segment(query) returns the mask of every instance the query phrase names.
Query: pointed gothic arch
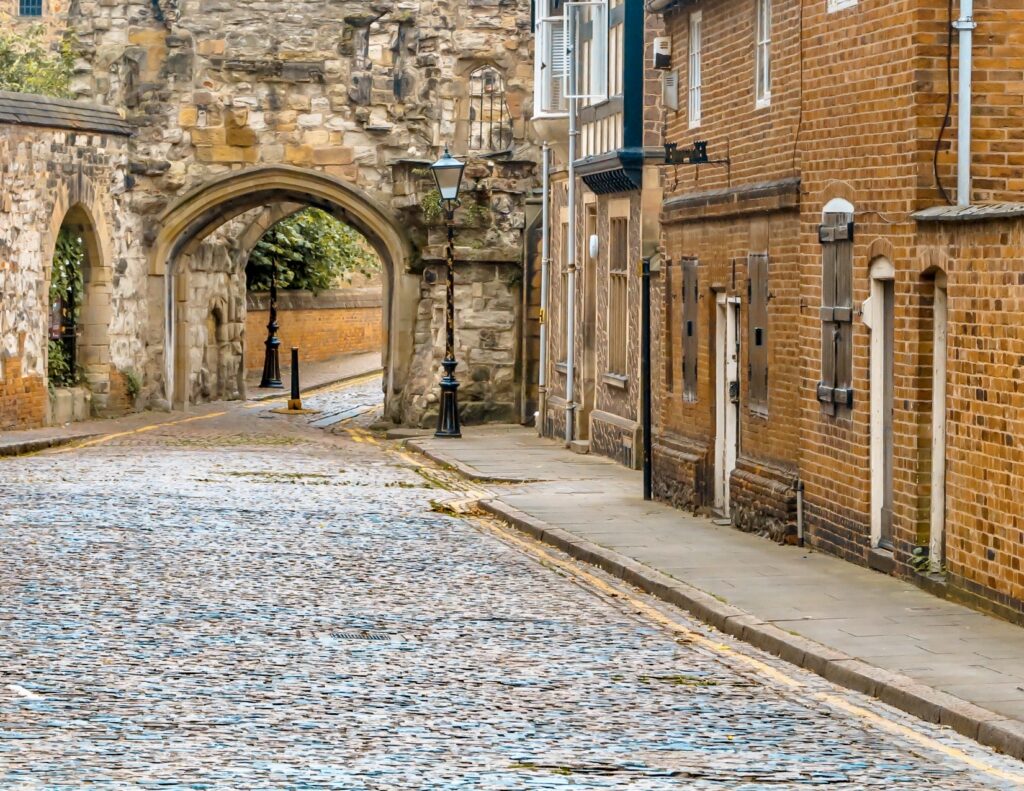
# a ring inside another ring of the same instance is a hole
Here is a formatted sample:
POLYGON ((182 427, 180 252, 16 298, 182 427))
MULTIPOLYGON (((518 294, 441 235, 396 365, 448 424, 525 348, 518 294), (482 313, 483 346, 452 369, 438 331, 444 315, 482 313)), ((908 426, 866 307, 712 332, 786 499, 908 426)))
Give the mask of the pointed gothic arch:
POLYGON ((411 242, 396 217, 363 190, 321 172, 291 166, 275 165, 251 168, 217 177, 183 196, 160 215, 150 258, 151 296, 163 304, 163 372, 165 397, 174 408, 188 407, 188 355, 182 340, 187 322, 188 272, 177 265, 181 258, 193 252, 213 231, 242 214, 258 207, 281 206, 290 212, 296 206, 320 208, 359 231, 377 252, 382 262, 384 289, 383 325, 386 410, 393 395, 401 389, 412 352, 417 278, 406 273, 413 251, 411 242))

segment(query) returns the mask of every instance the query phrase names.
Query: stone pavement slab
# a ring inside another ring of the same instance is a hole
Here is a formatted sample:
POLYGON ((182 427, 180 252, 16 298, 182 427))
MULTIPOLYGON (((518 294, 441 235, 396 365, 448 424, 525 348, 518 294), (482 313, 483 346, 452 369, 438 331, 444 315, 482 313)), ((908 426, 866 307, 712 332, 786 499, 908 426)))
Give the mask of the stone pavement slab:
POLYGON ((503 426, 466 428, 462 440, 417 439, 408 444, 439 461, 491 481, 526 479, 531 481, 490 487, 495 497, 484 506, 522 528, 649 591, 686 607, 728 632, 795 661, 862 691, 864 686, 892 704, 934 721, 945 721, 970 736, 1024 758, 1024 629, 933 596, 910 584, 808 549, 784 546, 642 498, 641 475, 601 457, 574 455, 558 443, 538 437, 532 429, 503 426), (818 649, 807 647, 806 639, 832 651, 833 658, 821 664, 818 649), (956 713, 962 700, 968 717, 956 713), (742 616, 753 617, 749 624, 736 620, 742 616))

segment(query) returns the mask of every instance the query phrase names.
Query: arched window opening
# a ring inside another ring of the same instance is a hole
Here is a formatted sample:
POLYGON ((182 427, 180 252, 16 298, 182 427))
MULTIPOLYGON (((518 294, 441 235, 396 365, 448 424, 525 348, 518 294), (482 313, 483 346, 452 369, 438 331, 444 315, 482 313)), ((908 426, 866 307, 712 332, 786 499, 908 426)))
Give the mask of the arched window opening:
POLYGON ((80 317, 85 287, 86 247, 81 229, 64 225, 58 235, 52 267, 49 296, 48 379, 51 387, 73 387, 81 381, 81 371, 78 350, 80 331, 80 317))
POLYGON ((511 147, 514 138, 512 119, 507 105, 505 81, 503 76, 497 68, 488 65, 479 68, 470 73, 469 116, 470 124, 469 151, 492 153, 506 150, 511 147))

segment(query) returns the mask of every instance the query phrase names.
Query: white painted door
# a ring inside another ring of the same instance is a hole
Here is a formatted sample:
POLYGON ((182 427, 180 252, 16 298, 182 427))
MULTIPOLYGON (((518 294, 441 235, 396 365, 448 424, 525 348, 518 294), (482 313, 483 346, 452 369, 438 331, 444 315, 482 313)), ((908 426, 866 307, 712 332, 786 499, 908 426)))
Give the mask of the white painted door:
POLYGON ((714 509, 722 516, 728 518, 730 514, 730 478, 737 464, 738 448, 739 404, 739 304, 737 300, 728 300, 725 294, 719 294, 716 301, 716 437, 715 454, 714 509))
POLYGON ((891 550, 893 546, 893 421, 894 395, 894 270, 892 264, 884 259, 879 259, 871 266, 871 300, 865 315, 871 314, 869 324, 871 331, 870 364, 871 443, 870 448, 871 499, 871 534, 873 546, 891 550))
POLYGON ((936 277, 934 296, 933 317, 932 417, 932 448, 929 557, 929 568, 934 574, 943 571, 945 554, 946 470, 946 418, 947 384, 947 295, 945 275, 936 277))

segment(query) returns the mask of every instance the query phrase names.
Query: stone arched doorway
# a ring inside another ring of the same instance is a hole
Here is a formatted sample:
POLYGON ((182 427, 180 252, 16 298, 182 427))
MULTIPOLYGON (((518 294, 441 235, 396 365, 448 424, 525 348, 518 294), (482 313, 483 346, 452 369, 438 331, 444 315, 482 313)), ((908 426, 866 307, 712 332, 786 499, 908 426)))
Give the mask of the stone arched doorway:
POLYGON ((109 328, 111 319, 111 274, 104 243, 107 234, 101 220, 84 204, 78 201, 65 210, 70 200, 62 194, 48 237, 45 285, 47 310, 46 345, 46 367, 50 396, 48 422, 58 424, 106 413, 109 404, 111 380, 109 328), (55 381, 54 370, 61 370, 60 381, 55 381), (55 366, 54 355, 61 357, 61 366, 55 366))
POLYGON ((227 174, 189 192, 160 215, 159 228, 151 253, 151 299, 163 304, 163 362, 157 375, 162 378, 165 397, 176 408, 188 407, 189 356, 187 346, 189 285, 188 272, 177 263, 196 250, 203 240, 230 220, 259 207, 280 207, 281 212, 295 211, 295 207, 312 206, 324 210, 362 233, 377 253, 383 264, 384 298, 383 325, 386 411, 391 414, 392 397, 402 389, 413 349, 413 328, 419 280, 405 271, 413 249, 399 222, 383 207, 359 188, 322 173, 289 166, 264 166, 227 174))

